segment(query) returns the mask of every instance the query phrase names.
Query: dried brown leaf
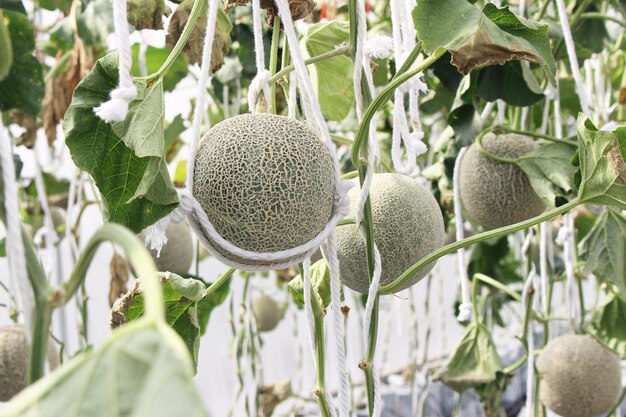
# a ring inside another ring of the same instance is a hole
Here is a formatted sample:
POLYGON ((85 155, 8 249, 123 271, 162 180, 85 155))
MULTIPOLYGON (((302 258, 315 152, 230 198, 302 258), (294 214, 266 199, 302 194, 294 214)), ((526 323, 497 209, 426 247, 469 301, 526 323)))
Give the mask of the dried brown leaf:
POLYGON ((110 262, 109 268, 110 270, 110 287, 108 299, 111 307, 113 306, 119 297, 127 292, 127 285, 129 277, 129 267, 128 263, 124 257, 116 252, 115 252, 110 262))

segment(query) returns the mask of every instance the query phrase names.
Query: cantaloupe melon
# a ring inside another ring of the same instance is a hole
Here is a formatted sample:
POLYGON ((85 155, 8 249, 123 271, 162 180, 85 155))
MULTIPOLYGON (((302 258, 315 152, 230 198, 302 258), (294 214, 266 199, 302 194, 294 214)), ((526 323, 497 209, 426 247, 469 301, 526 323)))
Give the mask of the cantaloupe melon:
MULTIPOLYGON (((193 193, 219 234, 231 243, 243 249, 255 252, 275 252, 292 248, 304 244, 319 234, 327 224, 333 211, 335 183, 334 170, 329 152, 318 136, 304 124, 288 117, 265 114, 244 114, 223 121, 214 126, 201 140, 195 161, 193 193)), ((214 248, 225 257, 240 264, 251 265, 263 265, 263 261, 246 260, 227 252, 213 243, 214 248)))
POLYGON ((535 364, 540 375, 540 400, 548 408, 563 417, 595 417, 603 414, 610 410, 617 401, 621 391, 621 373, 619 357, 592 337, 587 335, 563 335, 549 342, 540 355, 535 364))
POLYGON ((251 305, 253 314, 255 318, 257 330, 261 332, 267 332, 275 329, 283 317, 284 311, 274 299, 265 295, 259 295, 253 299, 251 305))
MULTIPOLYGON (((27 341, 25 329, 23 325, 16 324, 0 326, 0 401, 8 401, 27 386, 30 347, 27 341)), ((47 362, 51 370, 55 369, 58 365, 58 358, 56 350, 52 342, 49 342, 48 349, 47 362)))
MULTIPOLYGON (((460 194, 463 205, 471 220, 488 229, 498 228, 519 222, 537 216, 545 210, 546 206, 533 189, 526 174, 516 164, 497 161, 481 153, 479 145, 475 143, 469 147, 460 164, 460 194)), ((497 156, 512 159, 519 157, 535 149, 537 145, 529 137, 515 134, 496 135, 488 132, 482 139, 482 145, 485 150, 497 156)))
MULTIPOLYGON (((179 274, 184 274, 188 272, 192 264, 194 249, 194 244, 189 227, 184 221, 180 223, 171 223, 166 229, 165 234, 167 238, 167 242, 161 249, 159 257, 156 250, 150 250, 152 256, 158 271, 167 272, 171 272, 179 274)), ((140 240, 145 241, 146 230, 144 230, 139 235, 140 240)))
MULTIPOLYGON (((382 264, 381 285, 389 284, 398 277, 407 269, 425 256, 443 245, 444 235, 444 224, 441 211, 435 199, 429 190, 410 177, 399 174, 375 174, 370 191, 375 240, 381 255, 382 264)), ((340 264, 341 279, 344 285, 358 292, 367 293, 369 286, 369 280, 365 244, 357 230, 356 225, 345 225, 337 228, 337 245, 340 264)), ((421 280, 434 266, 433 262, 414 274, 400 289, 405 289, 421 280)), ((352 216, 354 216, 358 199, 359 190, 353 188, 350 193, 352 216)))

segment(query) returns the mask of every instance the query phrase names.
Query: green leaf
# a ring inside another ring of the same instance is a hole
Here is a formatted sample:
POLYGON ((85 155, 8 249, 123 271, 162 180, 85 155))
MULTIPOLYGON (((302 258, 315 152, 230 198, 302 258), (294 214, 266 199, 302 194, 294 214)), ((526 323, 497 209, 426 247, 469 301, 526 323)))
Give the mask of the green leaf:
POLYGON ((472 81, 476 74, 471 74, 465 76, 460 83, 455 96, 452 107, 448 116, 448 123, 454 131, 455 141, 460 147, 465 146, 469 146, 474 140, 478 131, 482 124, 481 120, 475 109, 475 100, 474 96, 476 89, 476 83, 472 81))
POLYGON ((164 324, 141 320, 114 331, 109 339, 95 349, 82 353, 65 363, 60 369, 23 391, 4 406, 0 412, 1 417, 55 417, 59 416, 106 417, 170 417, 176 415, 191 417, 208 417, 193 381, 193 369, 189 356, 177 335, 164 324))
POLYGON ((431 53, 440 48, 444 48, 452 54, 452 63, 465 75, 474 69, 492 65, 500 65, 512 60, 525 60, 540 64, 552 85, 555 84, 556 65, 547 36, 548 29, 547 25, 537 23, 517 16, 506 7, 501 9, 490 3, 486 5, 482 11, 465 0, 419 0, 413 14, 418 39, 422 41, 426 52, 431 53))
POLYGON ((6 257, 6 238, 2 238, 0 241, 0 257, 6 257))
MULTIPOLYGON (((200 330, 197 314, 197 304, 203 298, 206 287, 202 281, 190 278, 183 278, 175 274, 167 272, 159 273, 163 291, 166 318, 166 322, 177 332, 184 342, 192 356, 195 366, 197 364, 200 330)), ((145 306, 140 283, 138 280, 134 287, 122 298, 115 303, 112 310, 111 322, 113 327, 137 320, 143 315, 145 306)))
MULTIPOLYGON (((173 91, 179 81, 189 74, 188 65, 183 54, 179 54, 163 77, 162 82, 164 91, 173 91)), ((156 72, 166 60, 170 52, 168 48, 158 48, 151 46, 147 46, 145 57, 147 74, 151 74, 156 72)), ((141 76, 138 59, 140 46, 138 43, 131 46, 133 60, 131 72, 135 76, 141 76)))
POLYGON ((538 87, 536 80, 530 71, 525 71, 523 65, 518 61, 512 61, 501 65, 495 65, 486 67, 480 70, 477 83, 476 95, 488 101, 494 101, 500 98, 507 103, 516 106, 530 106, 545 97, 534 89, 538 87))
POLYGON ((8 74, 0 83, 0 111, 6 111, 12 109, 18 109, 36 117, 40 111, 44 93, 43 71, 40 63, 33 54, 35 46, 34 27, 27 16, 19 12, 4 10, 2 14, 11 39, 13 62, 8 74))
MULTIPOLYGON (((54 175, 44 172, 43 171, 42 176, 44 187, 46 191, 46 195, 50 196, 61 195, 68 195, 69 192, 70 182, 66 180, 61 179, 57 179, 54 175)), ((26 194, 32 197, 37 197, 37 193, 36 186, 34 180, 25 189, 26 194)))
POLYGON ((116 125, 116 129, 123 137, 118 136, 111 125, 103 121, 94 114, 93 108, 108 100, 110 91, 118 85, 117 53, 112 53, 97 61, 93 69, 78 85, 64 120, 66 143, 77 166, 91 174, 102 195, 107 220, 123 224, 134 231, 139 232, 173 210, 178 200, 176 192, 171 182, 163 154, 163 128, 156 115, 162 113, 159 83, 151 88, 138 84, 139 96, 130 104, 128 121, 116 125), (149 156, 139 157, 130 146, 149 156), (130 131, 140 136, 130 138, 130 131), (149 124, 156 123, 151 130, 149 124), (148 135, 149 140, 141 136, 148 135), (157 145, 149 143, 154 140, 157 145))
POLYGON ((549 207, 555 207, 555 198, 573 190, 573 179, 576 168, 570 163, 575 153, 576 147, 560 143, 548 142, 541 145, 533 151, 518 158, 517 163, 527 175, 533 188, 549 207))
POLYGON ((104 45, 109 34, 114 32, 112 4, 109 0, 90 0, 82 11, 77 14, 76 21, 78 35, 84 42, 88 46, 95 46, 104 45))
MULTIPOLYGON (((600 19, 583 19, 573 28, 572 33, 575 43, 584 47, 595 53, 599 53, 603 51, 604 47, 604 40, 609 39, 609 35, 604 20, 600 19)), ((594 5, 590 5, 584 12, 599 12, 599 9, 594 5)), ((577 7, 575 11, 579 8, 577 7)))
MULTIPOLYGON (((328 265, 325 259, 321 259, 312 265, 310 271, 311 283, 313 291, 317 298, 318 302, 322 308, 326 308, 330 302, 330 274, 328 265)), ((304 305, 304 290, 302 276, 298 275, 288 283, 289 289, 292 298, 298 307, 302 308, 304 305)))
MULTIPOLYGON (((353 76, 353 67, 352 60, 346 56, 338 56, 318 62, 311 67, 311 78, 325 119, 329 120, 340 121, 347 117, 354 103, 353 76)), ((329 21, 311 25, 302 40, 306 58, 319 55, 335 49, 339 45, 349 40, 349 22, 329 21)))
POLYGON ((0 82, 8 76, 10 69, 13 63, 13 52, 10 35, 9 31, 4 21, 3 14, 2 10, 0 10, 0 57, 2 57, 2 60, 0 60, 0 82))
POLYGON ((581 179, 578 196, 583 203, 602 204, 620 208, 626 211, 626 164, 621 150, 626 142, 626 128, 619 128, 613 132, 599 131, 583 113, 578 118, 577 125, 581 179))
POLYGON ((230 291, 230 279, 225 283, 223 284, 210 296, 205 297, 197 303, 197 314, 201 335, 203 335, 206 331, 210 317, 213 310, 225 301, 230 291))
POLYGON ((494 382, 503 369, 503 365, 489 330, 484 324, 475 322, 468 325, 466 332, 459 344, 452 353, 443 369, 436 374, 435 378, 456 391, 462 392, 467 389, 485 385, 494 382))
POLYGON ((0 0, 0 9, 26 14, 26 11, 21 0, 0 0))
POLYGON ((482 241, 476 244, 472 249, 467 269, 470 277, 477 273, 481 273, 491 277, 505 284, 520 283, 522 280, 518 273, 520 263, 515 257, 513 252, 510 248, 507 236, 499 239, 482 241))
POLYGON ((626 302, 626 219, 619 211, 609 207, 598 218, 592 229, 579 244, 581 258, 586 261, 585 272, 589 273, 593 272, 596 276, 614 285, 617 289, 617 295, 626 302))
POLYGON ((587 331, 599 339, 610 348, 617 352, 622 357, 626 357, 626 304, 614 294, 610 293, 604 301, 594 312, 592 319, 587 328, 587 331))
POLYGON ((56 11, 57 9, 61 11, 65 14, 69 13, 72 2, 72 0, 38 0, 38 4, 44 9, 52 11, 56 11))

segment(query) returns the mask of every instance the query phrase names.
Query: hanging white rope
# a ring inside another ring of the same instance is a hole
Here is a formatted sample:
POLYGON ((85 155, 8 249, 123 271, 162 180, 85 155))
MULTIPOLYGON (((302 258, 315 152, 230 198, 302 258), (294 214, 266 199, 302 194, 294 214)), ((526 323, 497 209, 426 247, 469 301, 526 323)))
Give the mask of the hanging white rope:
MULTIPOLYGON (((395 170, 406 175, 415 176, 419 174, 416 157, 426 152, 428 147, 422 142, 424 136, 419 119, 419 109, 418 96, 420 92, 427 92, 427 87, 421 80, 420 73, 394 91, 393 129, 392 136, 392 160, 395 170), (409 93, 409 114, 413 131, 409 131, 404 104, 405 93, 409 93), (405 145, 406 158, 402 159, 401 143, 405 145)), ((398 68, 403 64, 406 58, 415 45, 415 31, 408 20, 411 15, 404 0, 391 0, 392 29, 394 52, 394 59, 398 68)))
POLYGON ((546 318, 547 316, 549 305, 548 301, 549 275, 547 261, 547 250, 548 228, 548 223, 545 222, 540 224, 540 255, 539 253, 540 261, 541 294, 542 310, 546 318))
MULTIPOLYGON (((460 248, 457 252, 458 271, 461 289, 461 303, 459 307, 459 313, 456 319, 462 323, 467 322, 471 319, 472 309, 472 305, 469 284, 470 284, 467 272, 466 253, 464 248, 460 248)), ((453 196, 454 212, 456 228, 456 241, 464 240, 464 227, 462 215, 462 204, 460 196, 460 167, 461 161, 467 149, 464 146, 460 151, 455 162, 453 176, 453 196)))
MULTIPOLYGON (((357 5, 357 33, 354 69, 354 84, 358 122, 362 121, 364 109, 364 105, 361 84, 361 75, 364 71, 368 80, 367 87, 373 98, 374 94, 373 83, 368 82, 371 78, 371 67, 365 58, 366 54, 366 31, 367 25, 364 0, 358 0, 357 5)), ((362 239, 366 240, 365 230, 362 224, 365 204, 368 197, 376 166, 379 162, 380 154, 376 136, 376 118, 370 122, 368 134, 367 147, 368 153, 366 174, 361 187, 355 215, 355 219, 362 239)), ((375 301, 377 297, 382 269, 381 257, 375 241, 373 245, 374 265, 373 273, 369 289, 363 319, 364 349, 367 350, 368 338, 376 336, 370 334, 370 327, 375 301)), ((374 382, 373 417, 381 416, 382 402, 378 369, 373 360, 367 365, 371 367, 374 382)))
POLYGON ((106 122, 119 121, 125 120, 128 110, 129 105, 137 95, 137 91, 132 81, 131 70, 132 60, 128 28, 127 15, 127 5, 126 0, 113 0, 113 9, 115 33, 118 41, 118 54, 119 62, 118 66, 119 82, 118 87, 110 93, 110 100, 101 104, 99 107, 93 108, 96 115, 106 122))
POLYGON ((262 30, 260 0, 252 0, 253 27, 255 51, 255 60, 257 72, 256 76, 252 80, 248 90, 248 107, 250 112, 255 112, 257 99, 260 92, 263 92, 266 103, 270 103, 270 92, 268 82, 272 74, 265 68, 264 49, 262 30))
POLYGON ((30 342, 32 317, 34 304, 34 298, 27 274, 26 263, 19 212, 18 192, 13 155, 9 138, 5 137, 5 129, 0 116, 0 160, 4 193, 4 207, 6 218, 5 228, 7 232, 6 243, 6 250, 9 267, 9 281, 11 293, 15 295, 16 310, 22 313, 23 321, 26 328, 26 337, 30 342))
MULTIPOLYGON (((534 417, 535 391, 535 361, 534 328, 532 319, 532 315, 528 324, 526 335, 528 353, 526 387, 526 400, 525 407, 528 417, 534 417)), ((537 302, 537 295, 536 293, 532 304, 527 306, 527 301, 529 296, 529 292, 535 290, 537 283, 537 275, 534 266, 533 266, 530 271, 523 287, 522 304, 524 307, 524 317, 529 314, 528 310, 536 310, 537 302)))
POLYGON ((572 34, 565 5, 564 0, 556 0, 559 20, 561 24, 563 35, 568 57, 570 64, 572 73, 576 86, 582 110, 585 114, 589 115, 590 113, 589 105, 582 77, 579 66, 572 34))

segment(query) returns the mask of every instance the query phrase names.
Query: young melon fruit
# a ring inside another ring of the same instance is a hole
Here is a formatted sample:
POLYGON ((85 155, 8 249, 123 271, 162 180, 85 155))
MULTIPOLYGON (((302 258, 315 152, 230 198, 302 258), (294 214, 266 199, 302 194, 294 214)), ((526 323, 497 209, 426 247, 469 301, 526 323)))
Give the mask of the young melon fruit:
MULTIPOLYGON (((460 164, 460 194, 464 208, 469 215, 470 219, 488 229, 498 228, 519 222, 536 216, 542 213, 546 208, 543 202, 533 189, 526 174, 516 164, 500 162, 490 158, 481 152, 478 144, 474 143, 469 147, 460 164)), ((529 137, 513 134, 497 135, 490 133, 483 137, 482 145, 485 150, 499 157, 516 158, 536 149, 537 145, 529 137)))
MULTIPOLYGON (((26 338, 26 334, 24 326, 17 324, 0 326, 0 401, 8 401, 27 386, 30 348, 26 338)), ((48 352, 47 359, 49 367, 52 370, 58 366, 58 359, 56 349, 51 341, 48 345, 48 352)))
MULTIPOLYGON (((195 162, 193 194, 199 202, 217 231, 226 240, 243 249, 256 252, 273 252, 289 249, 306 243, 322 231, 331 217, 334 203, 335 180, 332 162, 328 150, 319 138, 304 124, 288 117, 265 114, 245 114, 222 121, 209 130, 200 143, 195 162)), ((265 262, 242 259, 228 252, 211 241, 215 249, 226 258, 239 264, 259 265, 265 262)))
POLYGON ((268 332, 276 328, 283 317, 284 311, 274 299, 265 295, 261 295, 254 298, 251 303, 252 311, 255 317, 257 330, 261 332, 268 332))
MULTIPOLYGON (((442 246, 444 238, 444 224, 441 211, 435 199, 429 190, 410 177, 398 174, 375 174, 370 191, 370 196, 373 218, 374 237, 381 255, 382 265, 381 285, 389 284, 398 277, 407 269, 426 255, 442 246)), ((341 279, 344 285, 358 292, 367 293, 369 288, 369 280, 365 244, 355 225, 337 227, 337 246, 340 265, 341 279)), ((433 262, 415 273, 400 289, 408 288, 423 278, 434 266, 433 262)), ((358 198, 359 190, 353 189, 349 192, 352 215, 354 217, 358 198)))
POLYGON ((617 401, 621 391, 621 373, 619 357, 589 335, 564 335, 550 341, 544 349, 536 362, 536 366, 541 378, 539 395, 542 403, 548 408, 563 417, 594 417, 606 413, 617 401))
MULTIPOLYGON (((167 238, 167 242, 162 248, 159 257, 156 250, 150 250, 152 256, 158 271, 167 272, 171 272, 179 274, 184 274, 188 272, 192 264, 194 248, 194 244, 189 227, 186 222, 172 223, 166 229, 165 234, 167 238)), ((143 241, 145 241, 146 229, 139 234, 139 238, 143 241)))

